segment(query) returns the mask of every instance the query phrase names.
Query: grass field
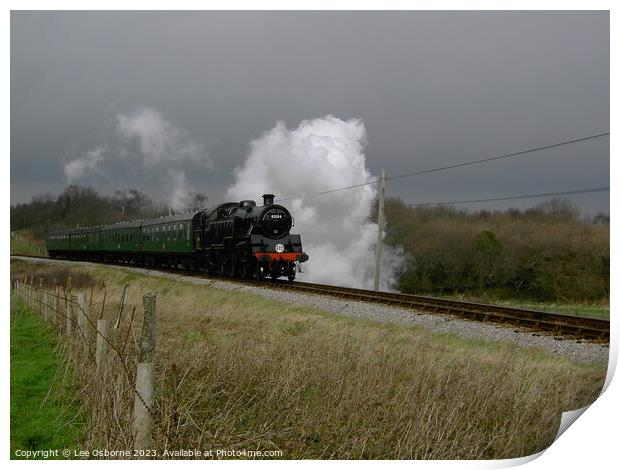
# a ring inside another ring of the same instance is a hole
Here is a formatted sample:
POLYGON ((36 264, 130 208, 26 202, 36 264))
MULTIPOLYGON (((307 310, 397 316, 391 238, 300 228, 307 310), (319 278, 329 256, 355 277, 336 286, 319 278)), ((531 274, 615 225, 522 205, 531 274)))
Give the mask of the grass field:
POLYGON ((83 422, 74 419, 79 415, 79 408, 71 397, 74 393, 68 385, 59 389, 53 387, 53 380, 56 374, 60 360, 56 353, 55 342, 55 334, 42 321, 39 317, 33 314, 20 302, 14 302, 11 311, 10 340, 10 438, 11 458, 15 458, 15 450, 38 450, 76 448, 83 433, 83 422))
POLYGON ((610 315, 609 300, 585 303, 557 302, 538 302, 529 300, 509 299, 505 299, 490 295, 478 295, 459 294, 450 296, 441 296, 450 299, 484 303, 536 310, 596 318, 609 320, 610 315))
MULTIPOLYGON (((607 364, 583 365, 551 356, 541 351, 432 333, 424 329, 345 318, 238 292, 218 290, 181 281, 152 277, 113 267, 79 267, 75 277, 86 287, 92 284, 94 302, 101 302, 105 288, 109 310, 104 314, 111 318, 123 285, 129 283, 129 305, 137 306, 135 324, 139 329, 141 297, 148 291, 157 293, 158 322, 157 371, 155 448, 282 450, 284 458, 393 459, 485 459, 518 457, 538 452, 550 444, 557 431, 562 411, 580 408, 596 399, 602 387, 607 364)), ((113 420, 100 419, 86 438, 85 445, 115 448, 121 440, 113 420)), ((34 273, 35 277, 62 279, 63 272, 57 267, 12 261, 12 276, 34 273)), ((79 399, 88 404, 96 397, 82 394, 79 399)))

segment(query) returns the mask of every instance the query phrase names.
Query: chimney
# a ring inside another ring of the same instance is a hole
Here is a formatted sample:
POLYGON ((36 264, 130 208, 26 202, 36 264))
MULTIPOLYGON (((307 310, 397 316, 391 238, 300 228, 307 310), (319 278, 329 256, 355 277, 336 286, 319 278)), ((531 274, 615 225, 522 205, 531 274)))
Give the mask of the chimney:
POLYGON ((264 206, 268 206, 273 205, 274 201, 274 194, 263 194, 263 204, 264 206))

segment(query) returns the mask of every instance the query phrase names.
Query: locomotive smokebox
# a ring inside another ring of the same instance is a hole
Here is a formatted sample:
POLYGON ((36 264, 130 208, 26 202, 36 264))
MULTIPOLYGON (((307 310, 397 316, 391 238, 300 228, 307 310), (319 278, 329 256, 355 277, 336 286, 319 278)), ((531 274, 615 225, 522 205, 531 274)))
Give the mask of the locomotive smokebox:
POLYGON ((273 205, 275 195, 273 194, 263 194, 263 204, 264 206, 268 206, 273 205))

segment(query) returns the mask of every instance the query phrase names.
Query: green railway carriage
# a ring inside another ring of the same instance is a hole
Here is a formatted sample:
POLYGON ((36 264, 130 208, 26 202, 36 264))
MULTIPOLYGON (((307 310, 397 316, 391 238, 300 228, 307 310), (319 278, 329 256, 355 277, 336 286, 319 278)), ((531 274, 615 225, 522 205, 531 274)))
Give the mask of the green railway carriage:
POLYGON ((141 245, 141 232, 140 228, 142 221, 132 221, 130 222, 124 222, 100 227, 99 232, 100 243, 93 249, 105 252, 135 252, 140 251, 141 245))
POLYGON ((193 219, 203 211, 196 211, 154 219, 131 221, 93 227, 79 228, 72 230, 62 230, 48 234, 46 241, 50 256, 55 257, 143 264, 149 265, 162 264, 173 266, 182 265, 189 268, 194 266, 193 219))
POLYGON ((47 251, 51 252, 63 252, 69 250, 70 231, 65 230, 51 232, 46 238, 47 251))
POLYGON ((73 251, 86 253, 94 251, 98 249, 98 238, 99 230, 95 227, 91 227, 87 228, 82 228, 72 231, 69 235, 69 249, 73 251))
POLYGON ((96 244, 97 230, 93 228, 86 229, 80 228, 73 230, 63 230, 54 232, 49 234, 46 239, 48 250, 53 252, 60 251, 64 251, 87 252, 96 249, 96 244))
POLYGON ((149 253, 160 253, 189 254, 194 252, 192 237, 193 218, 203 211, 197 211, 182 214, 143 221, 141 228, 142 240, 141 251, 149 253))

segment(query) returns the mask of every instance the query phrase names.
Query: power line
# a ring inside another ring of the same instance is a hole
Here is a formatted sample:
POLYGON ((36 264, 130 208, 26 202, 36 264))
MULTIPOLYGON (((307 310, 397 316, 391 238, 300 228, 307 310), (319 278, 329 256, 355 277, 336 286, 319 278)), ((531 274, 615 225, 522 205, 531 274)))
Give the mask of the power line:
POLYGON ((410 173, 395 176, 387 179, 395 179, 419 175, 439 171, 455 168, 467 166, 503 159, 519 156, 532 153, 539 151, 566 145, 610 135, 608 131, 607 133, 603 133, 553 144, 541 147, 532 148, 526 150, 477 160, 436 168, 410 173))
POLYGON ((601 192, 605 192, 611 189, 608 187, 599 187, 595 188, 592 188, 554 192, 533 194, 501 197, 478 199, 441 202, 430 202, 403 204, 408 207, 412 207, 436 205, 448 205, 472 203, 497 201, 501 201, 534 198, 555 196, 590 193, 601 192))
MULTIPOLYGON (((579 138, 543 146, 531 148, 526 150, 499 155, 476 160, 418 171, 392 176, 388 176, 385 180, 392 180, 435 172, 478 164, 530 154, 536 152, 562 146, 590 140, 610 135, 610 132, 606 132, 579 138)), ((361 187, 379 183, 381 179, 377 179, 367 182, 358 184, 324 191, 316 193, 316 195, 322 195, 361 187)), ((281 198, 277 201, 285 201, 293 199, 295 197, 281 198)))

